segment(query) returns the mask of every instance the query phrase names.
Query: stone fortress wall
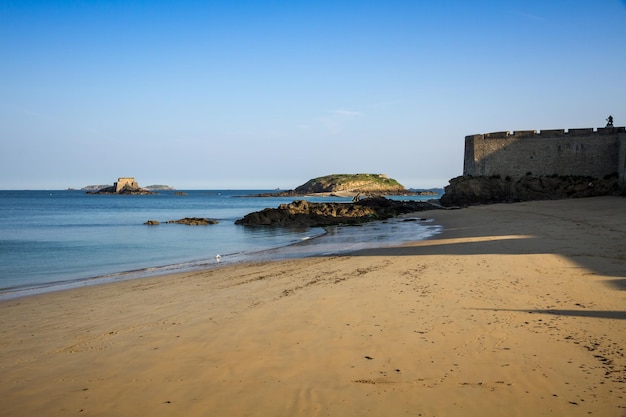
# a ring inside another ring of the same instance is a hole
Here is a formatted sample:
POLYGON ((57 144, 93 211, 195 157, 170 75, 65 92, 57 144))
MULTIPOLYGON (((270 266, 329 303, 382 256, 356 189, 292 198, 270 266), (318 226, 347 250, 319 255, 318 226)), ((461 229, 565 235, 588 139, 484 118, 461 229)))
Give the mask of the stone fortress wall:
POLYGON ((587 176, 601 178, 618 172, 620 185, 626 188, 626 127, 608 127, 602 128, 568 129, 532 131, 499 132, 471 135, 465 137, 464 176, 489 176, 498 175, 515 179, 521 178, 529 173, 536 176, 549 176, 553 175, 566 176, 587 176))
POLYGON ((139 188, 138 184, 135 179, 136 178, 130 177, 119 177, 117 183, 116 181, 114 185, 115 189, 115 192, 118 193, 126 186, 131 189, 137 189, 139 188))

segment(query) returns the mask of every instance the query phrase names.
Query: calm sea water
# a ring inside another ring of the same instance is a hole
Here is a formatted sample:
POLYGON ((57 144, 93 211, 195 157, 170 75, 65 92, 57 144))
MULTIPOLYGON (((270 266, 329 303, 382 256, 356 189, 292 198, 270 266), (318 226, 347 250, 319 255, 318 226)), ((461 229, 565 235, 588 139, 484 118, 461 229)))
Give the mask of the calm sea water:
MULTIPOLYGON (((91 195, 75 190, 56 191, 0 191, 0 299, 75 286, 218 265, 215 255, 220 254, 220 265, 242 261, 335 254, 368 247, 391 245, 425 238, 438 232, 439 226, 426 222, 406 222, 396 219, 356 227, 310 228, 277 228, 236 226, 233 221, 251 212, 293 201, 293 198, 248 198, 244 196, 267 191, 263 190, 189 190, 183 197, 170 190, 155 195, 135 196, 105 195, 91 195), (184 217, 204 217, 217 219, 219 224, 206 226, 188 226, 163 222, 184 217), (143 225, 150 218, 162 223, 156 226, 143 225)), ((335 197, 309 197, 308 201, 350 201, 335 197)), ((426 200, 430 197, 402 197, 402 199, 426 200)))

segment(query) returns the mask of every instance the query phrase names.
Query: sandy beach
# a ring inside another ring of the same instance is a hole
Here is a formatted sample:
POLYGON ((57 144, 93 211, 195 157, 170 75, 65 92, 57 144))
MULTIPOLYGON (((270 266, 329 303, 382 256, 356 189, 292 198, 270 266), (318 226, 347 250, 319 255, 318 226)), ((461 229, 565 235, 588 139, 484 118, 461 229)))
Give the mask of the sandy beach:
POLYGON ((444 232, 431 239, 400 247, 365 250, 350 256, 321 257, 241 265, 80 288, 0 302, 0 394, 3 416, 435 416, 626 416, 626 198, 597 198, 493 205, 422 213, 444 226, 444 232))

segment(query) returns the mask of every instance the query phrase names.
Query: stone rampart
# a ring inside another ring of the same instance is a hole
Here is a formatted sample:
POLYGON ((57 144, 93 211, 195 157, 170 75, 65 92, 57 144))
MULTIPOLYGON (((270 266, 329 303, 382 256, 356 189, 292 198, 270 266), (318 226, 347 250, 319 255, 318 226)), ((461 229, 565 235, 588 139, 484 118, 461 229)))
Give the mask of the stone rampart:
POLYGON ((130 189, 138 189, 139 187, 138 183, 136 182, 135 178, 131 177, 120 177, 116 183, 114 185, 116 194, 126 187, 130 189))
POLYGON ((626 187, 626 127, 607 127, 595 129, 591 128, 577 129, 556 129, 537 131, 529 130, 510 132, 506 131, 465 136, 464 176, 488 176, 499 175, 503 177, 520 178, 530 173, 536 176, 566 175, 585 176, 600 178, 618 172, 621 187, 626 187))

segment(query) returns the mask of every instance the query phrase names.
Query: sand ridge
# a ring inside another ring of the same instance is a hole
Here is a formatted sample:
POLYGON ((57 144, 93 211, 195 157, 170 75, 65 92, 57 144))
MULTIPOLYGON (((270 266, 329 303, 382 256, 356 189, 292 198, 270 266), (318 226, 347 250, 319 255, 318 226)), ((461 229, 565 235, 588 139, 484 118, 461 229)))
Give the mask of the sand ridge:
POLYGON ((432 212, 432 217, 446 227, 442 235, 400 247, 364 250, 350 255, 249 264, 88 287, 0 302, 0 394, 7 400, 1 415, 188 416, 221 415, 235 416, 318 415, 351 416, 469 416, 552 416, 626 416, 626 226, 623 222, 626 198, 595 198, 473 207, 468 209, 432 212))

